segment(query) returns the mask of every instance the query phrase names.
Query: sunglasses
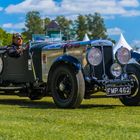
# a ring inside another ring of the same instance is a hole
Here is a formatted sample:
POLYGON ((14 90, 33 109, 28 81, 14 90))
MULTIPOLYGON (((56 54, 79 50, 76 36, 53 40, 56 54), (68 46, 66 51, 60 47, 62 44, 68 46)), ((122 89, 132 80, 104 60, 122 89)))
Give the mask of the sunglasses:
POLYGON ((23 39, 22 37, 19 37, 17 38, 18 40, 23 39))
POLYGON ((21 35, 19 35, 15 34, 14 36, 13 34, 13 38, 22 39, 23 39, 21 35))

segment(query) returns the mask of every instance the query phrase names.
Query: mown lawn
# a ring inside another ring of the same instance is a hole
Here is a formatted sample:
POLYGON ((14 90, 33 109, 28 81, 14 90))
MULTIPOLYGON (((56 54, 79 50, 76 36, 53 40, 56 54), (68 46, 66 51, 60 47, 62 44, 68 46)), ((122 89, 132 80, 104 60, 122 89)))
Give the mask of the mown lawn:
POLYGON ((80 108, 76 109, 58 109, 53 103, 51 98, 45 98, 39 101, 31 101, 27 98, 21 98, 14 96, 0 96, 0 140, 140 140, 140 107, 126 107, 121 104, 119 100, 115 99, 96 99, 84 100, 80 108))

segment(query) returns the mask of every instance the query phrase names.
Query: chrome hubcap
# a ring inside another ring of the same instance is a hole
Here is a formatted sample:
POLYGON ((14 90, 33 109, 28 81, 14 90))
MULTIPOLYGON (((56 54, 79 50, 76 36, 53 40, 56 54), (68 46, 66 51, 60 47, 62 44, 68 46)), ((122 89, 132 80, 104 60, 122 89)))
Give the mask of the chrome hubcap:
POLYGON ((65 85, 61 82, 59 85, 59 89, 60 91, 64 91, 65 87, 65 85))

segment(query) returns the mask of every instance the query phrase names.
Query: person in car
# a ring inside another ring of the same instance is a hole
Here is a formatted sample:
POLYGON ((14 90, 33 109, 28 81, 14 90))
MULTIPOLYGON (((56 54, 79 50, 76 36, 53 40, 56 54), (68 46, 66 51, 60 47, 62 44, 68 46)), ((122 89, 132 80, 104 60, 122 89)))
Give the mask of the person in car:
POLYGON ((23 42, 23 40, 22 36, 18 33, 14 33, 12 37, 12 42, 9 46, 8 44, 8 52, 9 56, 14 57, 20 57, 23 53, 24 50, 22 46, 23 42))

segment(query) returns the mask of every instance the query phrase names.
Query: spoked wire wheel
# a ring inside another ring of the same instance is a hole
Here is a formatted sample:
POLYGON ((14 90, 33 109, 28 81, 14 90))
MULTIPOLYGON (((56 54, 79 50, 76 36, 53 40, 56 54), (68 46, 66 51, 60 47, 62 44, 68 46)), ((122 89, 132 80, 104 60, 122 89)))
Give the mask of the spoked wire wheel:
POLYGON ((82 101, 84 97, 85 89, 85 84, 82 72, 81 71, 77 72, 71 67, 64 65, 65 66, 60 66, 54 70, 51 80, 51 90, 54 101, 57 106, 61 108, 75 108, 79 106, 82 101))
POLYGON ((121 95, 120 100, 124 105, 131 106, 136 106, 140 104, 140 86, 139 88, 140 84, 140 68, 135 66, 134 64, 130 64, 129 66, 128 64, 127 71, 130 81, 131 79, 133 83, 131 90, 131 94, 130 95, 122 96, 121 95))

